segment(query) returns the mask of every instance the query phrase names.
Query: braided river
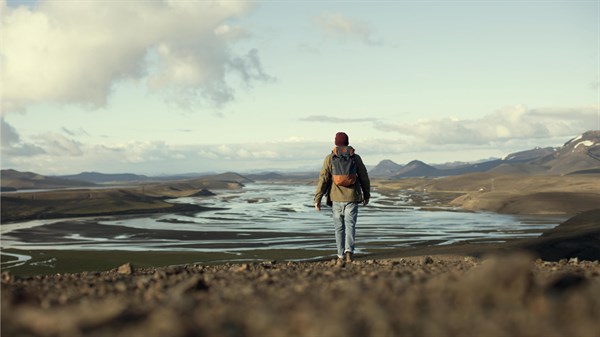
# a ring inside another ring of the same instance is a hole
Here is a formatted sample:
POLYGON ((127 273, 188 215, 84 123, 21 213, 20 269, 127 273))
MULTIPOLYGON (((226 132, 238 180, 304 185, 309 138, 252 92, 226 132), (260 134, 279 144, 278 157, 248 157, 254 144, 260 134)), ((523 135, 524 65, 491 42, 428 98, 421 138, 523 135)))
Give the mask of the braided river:
MULTIPOLYGON (((318 258, 333 256, 335 247, 331 209, 325 206, 320 213, 313 208, 314 185, 271 183, 251 183, 239 190, 216 190, 214 196, 171 199, 172 203, 192 203, 212 208, 210 210, 192 214, 159 214, 140 217, 105 217, 40 220, 1 225, 1 249, 40 250, 151 251, 183 251, 219 253, 221 261, 252 260, 251 252, 266 256, 276 251, 279 258, 299 259, 303 257, 318 258)), ((508 239, 540 236, 543 231, 559 224, 565 218, 504 215, 486 212, 466 212, 455 209, 415 206, 408 190, 382 194, 374 189, 369 206, 360 206, 356 241, 358 254, 384 250, 422 246, 446 245, 461 242, 502 242, 508 239)), ((27 260, 27 255, 12 254, 19 261, 27 260)))

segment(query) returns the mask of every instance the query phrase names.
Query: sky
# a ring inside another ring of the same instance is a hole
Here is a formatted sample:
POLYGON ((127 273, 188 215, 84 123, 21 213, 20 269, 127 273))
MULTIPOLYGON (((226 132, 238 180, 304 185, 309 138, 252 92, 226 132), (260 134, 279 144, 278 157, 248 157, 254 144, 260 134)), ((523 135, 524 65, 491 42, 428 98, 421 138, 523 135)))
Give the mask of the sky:
POLYGON ((0 43, 1 167, 49 175, 72 174, 87 171, 156 175, 176 173, 277 170, 318 170, 332 147, 336 132, 346 131, 352 145, 368 166, 388 158, 401 165, 417 159, 431 164, 502 157, 510 153, 539 147, 559 146, 586 131, 600 128, 600 1, 485 0, 441 1, 226 1, 158 0, 2 1, 0 5, 2 23, 0 43))

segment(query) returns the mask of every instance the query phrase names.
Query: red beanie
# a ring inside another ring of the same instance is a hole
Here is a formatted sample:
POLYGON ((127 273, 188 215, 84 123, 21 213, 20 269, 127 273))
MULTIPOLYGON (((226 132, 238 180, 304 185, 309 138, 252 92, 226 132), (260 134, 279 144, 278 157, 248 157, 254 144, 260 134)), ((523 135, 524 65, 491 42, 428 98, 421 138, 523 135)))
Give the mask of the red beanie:
POLYGON ((335 137, 335 145, 338 146, 348 146, 349 144, 349 139, 347 134, 343 132, 338 132, 335 137))

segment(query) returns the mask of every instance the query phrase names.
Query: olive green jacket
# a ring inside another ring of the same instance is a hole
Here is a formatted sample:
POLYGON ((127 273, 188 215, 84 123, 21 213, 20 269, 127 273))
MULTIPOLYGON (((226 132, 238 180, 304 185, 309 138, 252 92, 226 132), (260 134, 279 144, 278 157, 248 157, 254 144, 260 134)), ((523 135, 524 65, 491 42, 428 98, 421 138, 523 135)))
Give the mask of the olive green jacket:
POLYGON ((319 179, 314 200, 316 203, 320 203, 323 196, 327 194, 327 204, 330 205, 330 201, 337 202, 361 202, 370 199, 370 180, 365 166, 360 156, 355 154, 358 178, 354 186, 346 187, 335 185, 332 181, 332 154, 329 154, 324 160, 322 168, 320 172, 319 179))

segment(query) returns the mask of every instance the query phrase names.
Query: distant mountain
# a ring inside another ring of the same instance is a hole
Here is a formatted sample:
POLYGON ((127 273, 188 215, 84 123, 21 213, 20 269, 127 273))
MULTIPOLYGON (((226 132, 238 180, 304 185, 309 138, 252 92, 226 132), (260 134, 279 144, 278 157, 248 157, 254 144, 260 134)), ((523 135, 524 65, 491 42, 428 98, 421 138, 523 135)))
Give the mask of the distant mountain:
POLYGON ((280 180, 285 178, 286 176, 282 174, 275 172, 264 172, 262 173, 258 173, 250 174, 246 175, 247 178, 253 180, 253 181, 260 180, 280 180))
POLYGON ((200 177, 197 179, 204 180, 226 181, 228 181, 240 183, 248 183, 253 182, 253 180, 234 172, 226 172, 224 173, 218 174, 200 177))
POLYGON ((392 178, 420 177, 427 176, 439 176, 441 171, 421 161, 417 160, 413 160, 396 172, 396 173, 392 178))
POLYGON ((501 164, 502 160, 497 159, 488 161, 473 163, 454 163, 447 165, 430 165, 418 160, 413 160, 405 166, 397 164, 390 160, 384 160, 373 169, 368 175, 378 178, 387 178, 396 179, 412 177, 435 177, 459 175, 463 174, 479 172, 485 172, 501 164))
POLYGON ((244 174, 244 176, 253 181, 283 181, 296 182, 305 180, 309 180, 318 179, 320 170, 319 168, 308 171, 276 171, 278 172, 271 171, 256 173, 244 174))
POLYGON ((567 142, 558 150, 550 156, 545 158, 543 165, 547 167, 550 173, 559 174, 567 174, 576 171, 595 169, 600 168, 600 130, 589 131, 567 142))
POLYGON ((369 175, 375 177, 388 177, 396 174, 404 166, 394 162, 391 160, 383 160, 374 167, 369 170, 369 175))
POLYGON ((1 170, 1 184, 2 190, 6 191, 16 189, 16 190, 27 189, 47 189, 60 188, 83 187, 95 186, 95 184, 90 182, 77 180, 65 179, 62 178, 45 176, 30 172, 22 172, 11 169, 1 170))
POLYGON ((452 169, 444 170, 440 170, 441 176, 448 176, 465 174, 472 173, 482 172, 486 172, 502 164, 502 160, 497 159, 495 160, 475 163, 452 169))
MULTIPOLYGON (((484 172, 510 174, 590 174, 600 172, 600 130, 593 130, 567 141, 563 146, 539 148, 512 153, 501 159, 492 158, 471 163, 455 162, 432 165, 415 159, 406 165, 397 164, 391 160, 384 160, 369 169, 369 175, 375 178, 396 179, 412 177, 436 177, 460 175, 470 173, 484 172)), ((1 185, 3 191, 18 189, 37 189, 93 186, 97 184, 116 183, 126 183, 189 180, 204 186, 214 186, 217 181, 226 188, 230 182, 240 185, 258 180, 307 179, 317 179, 319 170, 315 169, 304 172, 273 172, 253 173, 246 176, 233 172, 227 172, 219 174, 194 173, 168 176, 149 177, 144 175, 128 174, 106 174, 95 172, 85 172, 75 175, 49 177, 29 172, 20 172, 13 170, 2 170, 1 185)))
POLYGON ((600 130, 587 132, 566 142, 562 147, 551 147, 539 148, 512 153, 501 159, 494 159, 472 163, 464 163, 456 162, 444 164, 431 165, 415 160, 404 166, 397 164, 390 160, 383 160, 369 172, 371 176, 381 178, 390 178, 395 179, 411 177, 429 177, 450 176, 480 172, 489 172, 509 174, 582 174, 600 172, 600 130))
POLYGON ((544 174, 547 170, 543 166, 526 163, 503 163, 487 171, 491 173, 508 174, 544 174))
POLYGON ((128 173, 116 174, 107 174, 95 172, 85 172, 75 175, 60 176, 57 178, 81 180, 96 183, 100 183, 104 184, 109 183, 125 183, 148 182, 183 180, 188 180, 192 179, 210 181, 227 181, 243 183, 252 182, 252 180, 233 172, 227 172, 219 174, 211 174, 207 175, 197 174, 190 174, 152 177, 128 173))
POLYGON ((85 181, 93 183, 101 184, 112 183, 121 183, 138 182, 150 180, 150 178, 146 176, 127 173, 117 174, 107 174, 95 172, 83 172, 75 175, 71 175, 57 176, 57 178, 73 180, 85 181))
POLYGON ((515 163, 520 162, 527 162, 548 156, 554 154, 557 150, 557 148, 549 147, 543 148, 537 147, 533 149, 509 154, 501 159, 505 162, 515 163))
MULTIPOLYGON (((54 176, 45 176, 30 172, 21 172, 11 169, 1 171, 1 190, 5 192, 24 189, 58 189, 76 187, 90 187, 110 183, 117 184, 151 183, 159 183, 167 178, 165 177, 151 177, 140 175, 126 173, 122 174, 106 174, 95 172, 84 172, 76 175, 54 176)), ((253 182, 253 180, 239 174, 232 172, 228 172, 219 174, 200 176, 190 179, 172 179, 171 181, 183 184, 196 184, 194 188, 202 187, 211 188, 230 188, 233 186, 243 186, 243 184, 253 182)))
POLYGON ((464 162, 458 161, 439 164, 429 164, 432 166, 438 169, 442 170, 459 169, 471 166, 477 165, 488 162, 492 162, 500 158, 496 158, 490 157, 490 158, 469 162, 464 162))
POLYGON ((567 141, 563 146, 556 148, 551 148, 535 149, 530 151, 537 151, 537 157, 527 161, 522 161, 518 165, 509 161, 504 165, 493 172, 507 173, 508 172, 529 174, 534 173, 563 174, 581 174, 597 172, 600 170, 600 130, 588 131, 579 136, 567 141))
POLYGON ((543 148, 537 147, 533 149, 512 153, 503 158, 501 163, 495 167, 490 169, 488 172, 504 174, 541 174, 546 173, 547 168, 536 162, 553 156, 560 148, 548 147, 543 148))

